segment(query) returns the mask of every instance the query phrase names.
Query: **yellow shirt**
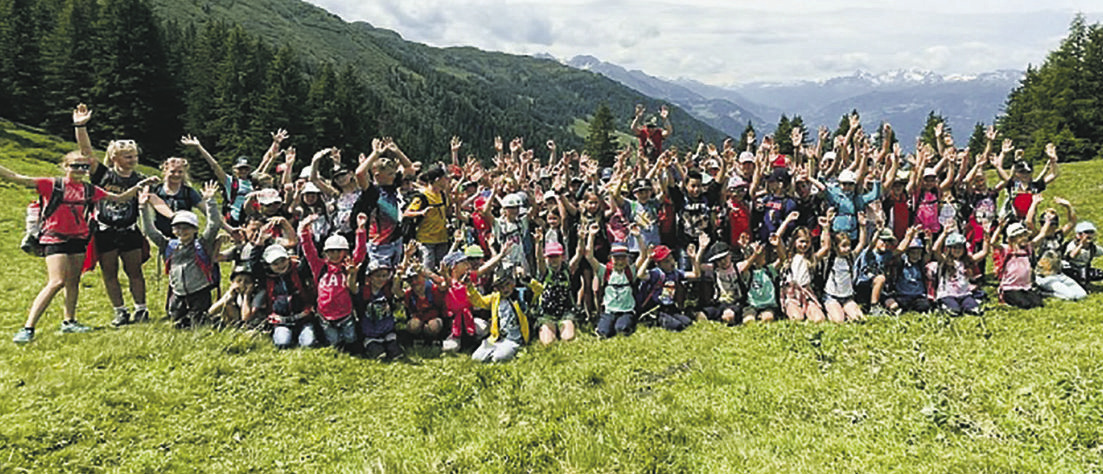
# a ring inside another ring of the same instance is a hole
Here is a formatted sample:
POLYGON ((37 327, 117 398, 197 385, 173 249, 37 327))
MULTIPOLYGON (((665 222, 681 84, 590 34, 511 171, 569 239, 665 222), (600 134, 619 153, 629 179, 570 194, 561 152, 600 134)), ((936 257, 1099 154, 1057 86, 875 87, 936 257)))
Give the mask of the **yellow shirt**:
POLYGON ((430 187, 424 187, 421 192, 425 199, 415 198, 409 207, 410 211, 419 211, 424 207, 429 207, 428 211, 422 218, 417 228, 415 237, 417 241, 426 244, 448 243, 447 220, 445 210, 444 198, 430 187))

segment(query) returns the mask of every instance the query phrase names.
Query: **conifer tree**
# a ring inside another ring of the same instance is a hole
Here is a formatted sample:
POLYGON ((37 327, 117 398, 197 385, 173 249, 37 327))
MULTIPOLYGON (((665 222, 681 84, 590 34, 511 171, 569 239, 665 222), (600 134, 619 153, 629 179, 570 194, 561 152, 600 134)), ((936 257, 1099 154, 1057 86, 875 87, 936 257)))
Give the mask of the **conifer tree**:
POLYGON ((747 125, 739 138, 737 149, 739 151, 754 151, 755 143, 748 140, 749 134, 757 134, 751 121, 748 119, 747 125))
POLYGON ((66 0, 58 19, 56 28, 47 38, 44 49, 46 94, 47 107, 45 127, 54 133, 67 135, 71 122, 71 110, 76 104, 92 100, 92 87, 95 81, 95 59, 97 52, 98 35, 95 29, 98 7, 96 0, 66 0))
POLYGON ((44 69, 42 51, 43 38, 49 19, 49 13, 44 4, 33 0, 0 0, 0 111, 4 116, 33 125, 40 125, 45 117, 47 106, 42 85, 44 69))
POLYGON ((585 151, 593 158, 597 160, 604 167, 612 166, 616 158, 616 143, 613 137, 615 130, 614 121, 611 111, 606 103, 602 101, 596 109, 589 125, 589 130, 585 144, 585 151))

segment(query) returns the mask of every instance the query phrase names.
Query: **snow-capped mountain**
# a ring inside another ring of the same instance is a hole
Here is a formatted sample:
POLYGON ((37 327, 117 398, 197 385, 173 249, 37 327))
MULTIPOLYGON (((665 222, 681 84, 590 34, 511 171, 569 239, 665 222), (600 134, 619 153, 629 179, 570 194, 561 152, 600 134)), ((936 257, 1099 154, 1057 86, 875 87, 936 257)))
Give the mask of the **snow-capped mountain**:
POLYGON ((1004 70, 972 75, 945 75, 917 69, 907 69, 875 73, 857 70, 854 74, 816 81, 758 82, 719 87, 684 78, 667 80, 605 62, 591 56, 577 56, 565 63, 570 66, 599 73, 649 96, 677 104, 697 118, 733 136, 739 136, 749 119, 759 131, 768 133, 774 129, 781 114, 789 116, 800 115, 809 127, 836 127, 842 115, 856 109, 861 113, 868 129, 885 120, 892 124, 903 144, 911 144, 921 131, 928 113, 932 111, 945 117, 958 135, 967 135, 977 121, 990 124, 1000 112, 1008 94, 1019 83, 1023 71, 1004 70))

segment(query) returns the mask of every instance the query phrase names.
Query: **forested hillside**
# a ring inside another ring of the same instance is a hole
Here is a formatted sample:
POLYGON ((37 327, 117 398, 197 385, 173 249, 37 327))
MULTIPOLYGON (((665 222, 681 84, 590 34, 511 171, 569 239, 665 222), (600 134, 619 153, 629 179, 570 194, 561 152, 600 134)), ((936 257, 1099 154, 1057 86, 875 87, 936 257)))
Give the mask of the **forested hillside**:
MULTIPOLYGON (((587 120, 601 102, 609 104, 619 130, 626 130, 634 104, 644 103, 654 111, 660 104, 599 75, 572 69, 549 60, 480 51, 472 48, 434 48, 402 40, 398 34, 363 23, 348 23, 319 8, 297 0, 200 1, 138 0, 1 0, 0 5, 0 50, 9 51, 0 60, 0 115, 67 135, 67 113, 77 101, 86 102, 98 114, 92 138, 101 143, 110 138, 135 137, 145 148, 144 159, 151 162, 181 151, 175 141, 183 133, 196 133, 225 163, 240 155, 257 156, 266 146, 272 129, 288 128, 293 145, 304 151, 334 145, 347 149, 345 159, 352 160, 375 136, 393 136, 415 159, 432 160, 445 156, 450 136, 459 135, 474 153, 488 154, 494 135, 527 137, 531 145, 552 137, 568 148, 583 146, 576 122, 587 120)), ((671 116, 677 130, 672 143, 688 144, 700 137, 719 142, 720 133, 675 108, 671 116)))

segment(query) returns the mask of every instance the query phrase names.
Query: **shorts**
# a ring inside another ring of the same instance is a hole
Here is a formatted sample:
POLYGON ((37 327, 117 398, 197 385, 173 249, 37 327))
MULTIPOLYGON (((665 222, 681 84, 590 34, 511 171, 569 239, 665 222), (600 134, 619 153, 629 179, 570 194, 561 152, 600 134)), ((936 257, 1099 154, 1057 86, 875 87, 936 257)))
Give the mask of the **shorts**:
POLYGON ((44 256, 48 256, 58 254, 64 254, 68 255, 77 254, 82 254, 86 253, 88 243, 88 239, 70 239, 64 242, 48 244, 43 244, 44 256))
POLYGON ((833 301, 841 305, 845 305, 850 302, 854 301, 853 295, 843 297, 839 296, 836 296, 825 293, 822 299, 825 305, 833 301))
POLYGON ((742 317, 746 317, 748 314, 753 315, 755 311, 751 306, 743 306, 739 304, 732 304, 718 303, 718 304, 704 307, 703 311, 710 320, 720 320, 725 311, 730 310, 737 316, 742 317))
POLYGON ((871 304, 872 288, 872 279, 858 282, 855 282, 853 299, 860 304, 871 304))
POLYGON ((101 254, 117 251, 123 253, 135 250, 141 249, 146 238, 138 230, 125 229, 123 230, 108 230, 96 232, 95 241, 96 248, 98 253, 101 254))

